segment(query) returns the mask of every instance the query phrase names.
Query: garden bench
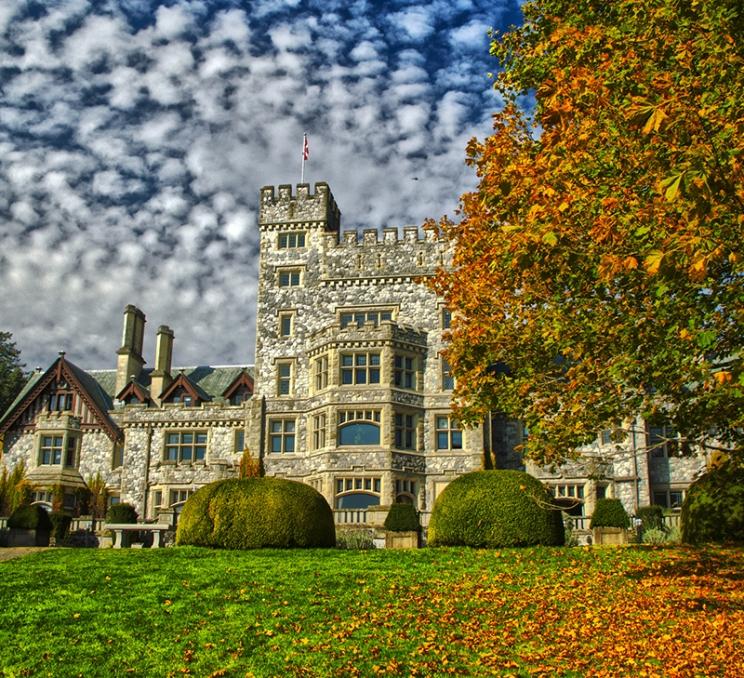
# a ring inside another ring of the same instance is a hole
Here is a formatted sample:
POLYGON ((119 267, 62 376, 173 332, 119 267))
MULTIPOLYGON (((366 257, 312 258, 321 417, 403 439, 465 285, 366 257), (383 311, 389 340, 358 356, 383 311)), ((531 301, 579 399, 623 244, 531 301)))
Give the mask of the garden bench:
POLYGON ((152 548, 160 548, 163 544, 163 533, 172 527, 169 525, 160 523, 154 524, 122 523, 108 523, 103 526, 103 530, 108 530, 114 533, 113 548, 122 548, 124 544, 124 532, 151 532, 153 536, 152 548))

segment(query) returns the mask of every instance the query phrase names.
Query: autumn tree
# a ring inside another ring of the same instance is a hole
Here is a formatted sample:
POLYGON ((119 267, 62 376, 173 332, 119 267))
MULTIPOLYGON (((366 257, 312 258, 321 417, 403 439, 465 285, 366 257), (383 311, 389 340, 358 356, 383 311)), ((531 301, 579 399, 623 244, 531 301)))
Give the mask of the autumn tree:
POLYGON ((11 333, 0 331, 0 417, 3 415, 20 391, 25 381, 25 376, 23 370, 24 365, 20 360, 20 352, 13 341, 11 333))
POLYGON ((479 179, 477 191, 461 196, 461 222, 442 221, 439 226, 455 244, 454 269, 440 273, 434 285, 456 311, 448 356, 456 375, 455 410, 466 424, 497 410, 527 423, 530 434, 527 455, 546 464, 575 456, 577 446, 594 438, 599 430, 628 421, 633 414, 662 418, 690 442, 713 444, 709 433, 715 429, 718 444, 741 452, 744 427, 744 379, 741 368, 744 302, 742 144, 744 100, 744 20, 738 0, 537 0, 524 7, 525 24, 493 39, 491 49, 501 68, 494 82, 506 105, 494 118, 494 133, 483 142, 471 141, 467 156, 479 179))

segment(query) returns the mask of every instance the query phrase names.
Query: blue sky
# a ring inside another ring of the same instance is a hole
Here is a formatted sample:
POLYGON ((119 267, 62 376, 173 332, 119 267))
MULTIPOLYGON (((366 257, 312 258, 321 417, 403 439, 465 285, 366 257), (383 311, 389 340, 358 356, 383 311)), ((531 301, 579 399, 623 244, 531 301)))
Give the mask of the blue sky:
POLYGON ((164 323, 175 331, 174 362, 179 365, 252 363, 257 255, 256 206, 260 186, 299 182, 302 135, 306 129, 311 147, 305 181, 328 181, 340 208, 344 228, 420 225, 427 216, 453 215, 459 194, 475 185, 473 171, 463 165, 468 138, 489 134, 491 116, 500 104, 487 75, 496 67, 488 54, 488 30, 520 22, 519 0, 463 0, 344 2, 331 0, 183 1, 160 3, 142 0, 39 2, 3 1, 0 10, 0 330, 11 331, 28 367, 47 366, 61 350, 82 367, 114 367, 124 305, 134 303, 148 315, 145 358, 151 365, 155 330, 164 323))

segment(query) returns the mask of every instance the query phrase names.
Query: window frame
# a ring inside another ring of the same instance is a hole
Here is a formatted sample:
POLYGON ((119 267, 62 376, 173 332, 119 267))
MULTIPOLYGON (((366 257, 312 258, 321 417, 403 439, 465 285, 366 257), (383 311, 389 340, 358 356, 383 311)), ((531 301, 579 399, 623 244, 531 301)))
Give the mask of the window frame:
POLYGON ((166 464, 205 464, 208 454, 209 438, 207 429, 164 429, 162 462, 166 464), (183 450, 191 448, 190 458, 184 458, 183 450), (190 443, 184 441, 184 436, 193 436, 190 443), (177 440, 173 440, 172 436, 177 436, 177 440), (201 456, 198 454, 201 449, 201 456))
POLYGON ((444 356, 440 356, 441 368, 441 387, 442 391, 450 391, 454 390, 456 384, 454 375, 453 375, 451 366, 444 356))
POLYGON ((408 412, 395 412, 393 419, 393 434, 394 447, 400 450, 415 451, 418 449, 417 440, 417 414, 408 412))
POLYGON ((312 424, 313 422, 313 445, 312 450, 318 450, 326 447, 328 417, 326 412, 321 412, 313 415, 312 424))
POLYGON ((339 387, 380 385, 382 374, 382 352, 377 350, 341 351, 339 355, 339 387), (347 358, 351 360, 350 364, 344 364, 347 358), (360 362, 360 358, 364 358, 364 362, 360 362), (360 375, 364 375, 361 381, 360 375), (371 379, 374 374, 375 380, 371 379), (349 381, 346 380, 348 375, 349 381))
POLYGON ((334 492, 333 499, 334 507, 338 510, 365 510, 370 507, 380 505, 382 496, 382 478, 379 476, 364 476, 335 476, 333 479, 333 486, 334 492), (366 508, 342 507, 340 505, 344 497, 356 496, 359 495, 366 495, 376 500, 369 503, 366 508))
POLYGON ((287 289, 297 287, 302 287, 304 282, 304 268, 295 266, 291 267, 278 267, 276 271, 276 283, 279 288, 287 289))
POLYGON ((397 388, 408 390, 417 390, 417 360, 416 356, 397 353, 393 357, 393 385, 397 388))
POLYGON ((435 448, 438 451, 454 451, 458 452, 464 450, 463 432, 456 418, 450 413, 437 413, 434 420, 435 448), (440 446, 441 436, 446 436, 447 446, 440 446), (455 444, 455 438, 459 438, 459 446, 455 444), (442 420, 446 420, 444 426, 440 425, 442 420))
POLYGON ((245 451, 246 447, 245 443, 246 433, 244 428, 239 428, 234 431, 233 438, 233 454, 241 454, 245 451))
POLYGON ((452 313, 450 309, 443 305, 440 310, 440 326, 442 330, 446 330, 451 329, 452 313))
POLYGON ((279 232, 277 239, 277 249, 302 249, 306 247, 306 233, 303 231, 289 231, 285 232, 279 232))
POLYGON ((297 431, 296 418, 292 417, 271 417, 268 422, 266 439, 268 448, 267 454, 278 455, 296 454, 296 439, 297 431), (279 441, 278 449, 274 451, 275 441, 279 441), (278 423, 279 429, 274 428, 278 423))
POLYGON ((346 409, 337 411, 337 425, 336 430, 337 438, 336 442, 338 447, 362 447, 366 446, 375 447, 380 447, 382 440, 382 418, 380 409, 370 409, 366 410, 362 409, 346 409), (347 430, 351 427, 359 424, 373 426, 377 429, 377 442, 364 442, 356 443, 342 442, 342 428, 347 430))
POLYGON ((63 430, 39 431, 36 448, 36 458, 39 466, 58 466, 62 468, 79 468, 81 437, 79 431, 72 432, 67 429, 63 430), (44 444, 47 439, 51 440, 51 444, 44 444), (60 444, 56 444, 55 440, 60 440, 60 444), (44 459, 47 454, 49 459, 44 459))
POLYGON ((646 428, 646 441, 649 454, 652 458, 661 459, 682 456, 683 444, 677 431, 673 426, 663 423, 647 423, 646 428))
POLYGON ((338 309, 338 321, 341 329, 352 328, 361 329, 366 323, 371 322, 375 328, 384 322, 391 322, 395 320, 396 312, 397 308, 390 306, 391 307, 365 307, 343 308, 338 309))
POLYGON ((329 357, 327 353, 313 358, 313 370, 315 391, 320 391, 326 389, 329 384, 329 357))
POLYGON ((294 392, 294 359, 278 359, 275 361, 276 375, 276 382, 275 384, 277 397, 291 397, 294 392))
POLYGON ((66 435, 62 432, 40 432, 38 447, 38 464, 41 466, 61 466, 66 449, 66 435), (51 442, 45 443, 47 439, 51 442), (55 442, 59 440, 58 444, 55 442))
POLYGON ((278 314, 278 331, 277 333, 280 338, 286 338, 294 336, 295 322, 295 311, 280 311, 278 314))

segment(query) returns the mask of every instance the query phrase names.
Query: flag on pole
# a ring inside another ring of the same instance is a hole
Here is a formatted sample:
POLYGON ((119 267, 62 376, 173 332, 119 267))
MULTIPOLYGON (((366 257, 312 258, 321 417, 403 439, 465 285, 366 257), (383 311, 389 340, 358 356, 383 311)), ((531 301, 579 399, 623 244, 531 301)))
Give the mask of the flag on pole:
POLYGON ((304 172, 305 162, 309 157, 309 146, 306 132, 303 137, 302 161, 301 170, 301 183, 304 183, 304 172))

